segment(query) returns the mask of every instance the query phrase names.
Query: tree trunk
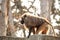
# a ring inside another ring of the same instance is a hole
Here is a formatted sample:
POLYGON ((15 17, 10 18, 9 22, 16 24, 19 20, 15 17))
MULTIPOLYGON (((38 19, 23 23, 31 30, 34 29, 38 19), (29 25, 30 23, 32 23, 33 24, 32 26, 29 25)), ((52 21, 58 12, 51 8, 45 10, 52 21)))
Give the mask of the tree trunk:
POLYGON ((8 32, 12 33, 9 36, 15 36, 14 32, 15 32, 14 25, 13 25, 13 15, 11 11, 11 7, 10 7, 10 0, 7 0, 7 10, 8 10, 8 28, 10 28, 8 29, 9 31, 8 32), (10 30, 9 29, 10 29, 10 30))
POLYGON ((6 28, 7 28, 5 24, 5 12, 4 14, 5 10, 5 0, 0 0, 2 4, 1 7, 0 18, 0 36, 6 36, 6 28))
MULTIPOLYGON (((50 19, 50 15, 52 11, 51 10, 53 2, 53 0, 40 0, 41 4, 41 12, 40 16, 47 18, 50 22, 51 20, 50 19)), ((49 34, 53 34, 53 32, 51 32, 52 30, 50 28, 50 32, 49 34)))
POLYGON ((40 0, 41 2, 41 14, 40 15, 44 17, 46 17, 50 22, 50 16, 52 3, 52 0, 40 0))

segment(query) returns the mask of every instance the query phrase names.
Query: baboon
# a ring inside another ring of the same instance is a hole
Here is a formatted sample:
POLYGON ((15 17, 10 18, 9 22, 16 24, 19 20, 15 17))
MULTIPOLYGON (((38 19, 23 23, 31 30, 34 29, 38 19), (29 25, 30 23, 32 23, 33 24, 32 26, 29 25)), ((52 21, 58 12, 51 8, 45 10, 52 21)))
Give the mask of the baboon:
MULTIPOLYGON (((49 21, 45 18, 43 17, 35 16, 31 14, 25 14, 27 13, 23 14, 21 17, 21 21, 20 19, 21 24, 25 24, 28 29, 29 29, 29 32, 28 39, 32 31, 34 35, 35 34, 38 34, 40 31, 44 34, 46 34, 48 30, 49 26, 46 25, 50 25, 52 28, 54 33, 54 31, 54 30, 52 26, 49 21), (36 27, 36 32, 35 30, 36 27), (44 32, 44 30, 45 30, 45 31, 44 32)), ((56 34, 54 34, 54 35, 55 35, 56 34)))

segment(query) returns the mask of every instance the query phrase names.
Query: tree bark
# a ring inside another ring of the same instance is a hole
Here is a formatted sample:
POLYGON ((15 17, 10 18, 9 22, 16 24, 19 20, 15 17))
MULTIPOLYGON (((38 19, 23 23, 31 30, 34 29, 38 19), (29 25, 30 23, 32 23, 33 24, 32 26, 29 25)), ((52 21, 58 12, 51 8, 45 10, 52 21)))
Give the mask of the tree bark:
POLYGON ((50 21, 50 14, 51 12, 52 0, 40 0, 41 2, 41 12, 40 16, 42 16, 46 18, 50 21))
POLYGON ((11 11, 10 2, 10 0, 7 0, 7 4, 8 16, 8 26, 10 30, 9 30, 11 34, 12 35, 9 35, 14 37, 15 36, 14 31, 15 33, 15 29, 13 28, 15 28, 13 24, 13 15, 11 11))
MULTIPOLYGON (((51 23, 50 15, 52 11, 51 8, 52 10, 53 0, 40 0, 41 4, 41 12, 40 16, 47 18, 51 23)), ((50 33, 48 34, 53 34, 52 30, 50 28, 50 33)))
POLYGON ((0 36, 6 36, 6 27, 7 29, 5 22, 5 12, 4 14, 5 10, 5 0, 0 0, 2 4, 1 3, 1 7, 0 18, 0 36))

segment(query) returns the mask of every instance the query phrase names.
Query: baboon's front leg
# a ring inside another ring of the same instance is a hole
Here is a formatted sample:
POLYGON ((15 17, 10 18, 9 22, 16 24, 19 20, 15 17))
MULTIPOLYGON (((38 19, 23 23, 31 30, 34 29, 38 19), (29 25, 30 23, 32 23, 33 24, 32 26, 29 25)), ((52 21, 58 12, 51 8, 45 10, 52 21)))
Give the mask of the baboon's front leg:
POLYGON ((32 27, 29 27, 29 32, 28 39, 29 37, 30 36, 32 31, 32 27))

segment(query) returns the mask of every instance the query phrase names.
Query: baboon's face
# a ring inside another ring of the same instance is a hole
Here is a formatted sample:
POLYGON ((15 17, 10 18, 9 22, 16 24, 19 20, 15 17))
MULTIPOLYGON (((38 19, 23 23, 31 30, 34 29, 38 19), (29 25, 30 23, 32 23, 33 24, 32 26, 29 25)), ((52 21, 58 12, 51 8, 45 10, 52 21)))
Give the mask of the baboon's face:
POLYGON ((26 15, 22 15, 24 16, 20 18, 22 19, 20 20, 21 24, 24 24, 24 21, 26 17, 26 15))

